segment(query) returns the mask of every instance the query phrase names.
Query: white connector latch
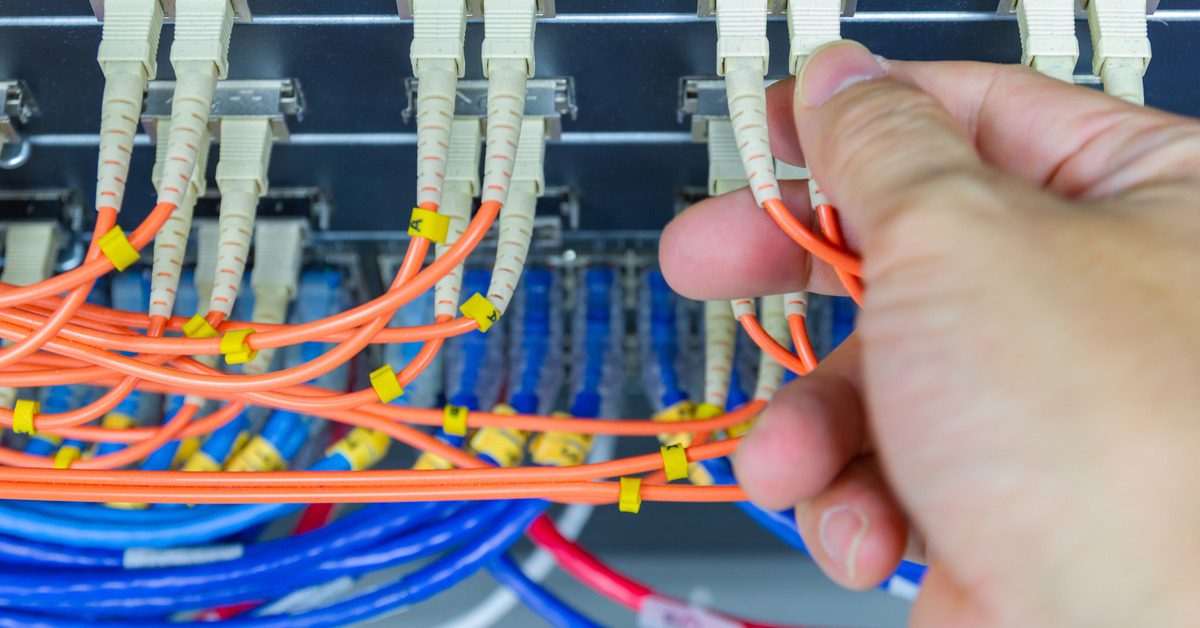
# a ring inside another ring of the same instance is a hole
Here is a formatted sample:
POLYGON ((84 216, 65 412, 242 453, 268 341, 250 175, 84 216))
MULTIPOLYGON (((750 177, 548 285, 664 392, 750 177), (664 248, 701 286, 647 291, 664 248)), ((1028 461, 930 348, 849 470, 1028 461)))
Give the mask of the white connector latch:
POLYGON ((273 138, 269 119, 263 117, 247 118, 226 118, 222 121, 220 152, 216 176, 221 195, 219 214, 220 238, 212 293, 209 303, 210 311, 230 315, 241 284, 253 232, 258 201, 268 190, 267 174, 273 138))
POLYGON ((1087 0, 1086 5, 1093 49, 1093 72, 1101 78, 1106 93, 1138 105, 1144 104, 1143 78, 1151 58, 1151 46, 1148 38, 1145 0, 1087 0))
POLYGON ((1041 73, 1068 83, 1072 82, 1079 53, 1078 41, 1075 32, 1074 0, 1014 0, 1022 44, 1022 63, 1041 73))
POLYGON ((507 201, 501 208, 499 219, 499 234, 495 262, 487 296, 488 300, 502 315, 510 304, 517 283, 522 274, 532 241, 537 200, 544 190, 544 150, 547 132, 546 121, 543 117, 531 116, 525 118, 521 126, 519 143, 514 162, 510 189, 507 201))
MULTIPOLYGON (((255 263, 250 282, 254 295, 253 321, 271 324, 281 324, 286 322, 288 309, 298 290, 303 255, 309 232, 307 219, 271 219, 259 221, 255 228, 255 263)), ((249 362, 243 366, 243 373, 253 375, 267 372, 276 353, 276 348, 264 348, 249 362)))
POLYGON ((808 181, 811 177, 810 171, 805 167, 793 165, 776 158, 775 163, 777 180, 782 181, 808 181))
MULTIPOLYGON (((437 244, 435 249, 437 258, 442 257, 461 236, 468 224, 474 197, 480 193, 480 165, 481 121, 475 117, 460 117, 454 119, 447 164, 445 187, 439 212, 450 219, 446 242, 437 244)), ((463 272, 463 264, 458 264, 438 281, 435 288, 435 316, 454 317, 458 310, 463 272)))
POLYGON ((798 73, 810 54, 823 44, 841 39, 840 20, 845 7, 845 0, 789 0, 787 8, 787 20, 790 40, 789 61, 789 71, 794 75, 798 73))
POLYGON ((412 11, 414 22, 413 39, 410 51, 410 57, 414 73, 418 73, 418 67, 421 60, 448 60, 454 63, 457 76, 461 78, 464 74, 466 69, 464 50, 466 23, 466 0, 412 0, 412 11))
POLYGON ((766 34, 768 7, 768 0, 716 0, 716 18, 718 35, 717 50, 717 71, 720 76, 725 76, 727 61, 735 58, 752 59, 760 62, 763 76, 768 72, 769 46, 766 34))
POLYGON ((102 38, 97 57, 100 64, 106 75, 115 67, 120 71, 126 71, 127 63, 140 63, 147 78, 157 74, 157 55, 164 15, 159 0, 107 0, 105 4, 106 17, 102 30, 102 38))
POLYGON ((230 0, 176 0, 176 23, 170 58, 178 71, 178 64, 185 62, 210 62, 215 65, 218 78, 225 79, 228 72, 228 52, 235 15, 235 4, 230 0))
POLYGON ((252 186, 254 193, 260 197, 268 192, 268 179, 267 175, 274 138, 269 119, 262 117, 238 118, 230 117, 222 120, 220 129, 221 135, 219 159, 216 175, 219 187, 223 190, 236 182, 245 182, 252 186))
POLYGON ((545 187, 545 151, 548 128, 545 118, 538 116, 529 116, 524 118, 521 128, 521 133, 512 174, 512 184, 531 184, 534 192, 539 197, 543 194, 545 187))
POLYGON ((50 221, 8 222, 5 240, 5 253, 3 270, 0 274, 0 280, 11 285, 26 286, 46 280, 51 274, 59 249, 59 228, 57 223, 50 221))
POLYGON ((524 64, 527 77, 533 77, 536 71, 534 48, 535 22, 537 11, 537 0, 483 0, 483 12, 485 24, 485 36, 482 47, 483 68, 485 76, 491 77, 492 65, 494 61, 505 59, 516 60, 524 64))
POLYGON ((708 121, 707 140, 708 166, 708 192, 710 196, 718 196, 747 186, 748 182, 735 137, 732 123, 726 119, 714 119, 708 121))

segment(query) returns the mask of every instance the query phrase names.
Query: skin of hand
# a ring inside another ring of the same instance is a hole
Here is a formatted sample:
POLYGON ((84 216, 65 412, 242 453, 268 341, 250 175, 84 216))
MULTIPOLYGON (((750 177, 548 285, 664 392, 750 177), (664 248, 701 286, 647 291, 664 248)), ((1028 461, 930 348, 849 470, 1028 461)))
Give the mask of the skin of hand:
MULTIPOLYGON (((763 507, 795 509, 798 524, 820 566, 839 584, 861 590, 878 584, 912 548, 923 545, 930 568, 910 617, 917 626, 1200 626, 1200 198, 1200 124, 1046 78, 1023 68, 985 64, 887 62, 853 42, 837 42, 814 53, 797 79, 771 87, 768 103, 775 155, 790 163, 806 163, 840 213, 850 244, 863 255, 865 298, 855 335, 811 374, 780 391, 741 447, 734 465, 746 492, 763 507)), ((806 257, 744 190, 702 202, 678 216, 663 233, 660 256, 665 275, 677 292, 694 299, 730 299, 797 290, 838 291, 831 269, 806 257)), ((784 185, 784 201, 812 223, 805 187, 784 185)))

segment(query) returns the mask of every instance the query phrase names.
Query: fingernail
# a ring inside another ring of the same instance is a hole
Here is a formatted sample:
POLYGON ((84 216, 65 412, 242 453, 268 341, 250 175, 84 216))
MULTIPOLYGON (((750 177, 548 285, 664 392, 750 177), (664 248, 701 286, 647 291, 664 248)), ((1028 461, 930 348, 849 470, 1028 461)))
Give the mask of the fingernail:
POLYGON ((819 527, 819 536, 822 547, 828 556, 843 569, 847 578, 853 579, 855 575, 858 550, 869 526, 869 519, 859 508, 848 505, 839 505, 825 511, 821 517, 819 527))
POLYGON ((798 102, 810 107, 822 105, 836 94, 855 84, 886 75, 886 65, 865 47, 855 42, 847 40, 838 40, 819 47, 808 57, 799 74, 796 83, 796 98, 798 102))

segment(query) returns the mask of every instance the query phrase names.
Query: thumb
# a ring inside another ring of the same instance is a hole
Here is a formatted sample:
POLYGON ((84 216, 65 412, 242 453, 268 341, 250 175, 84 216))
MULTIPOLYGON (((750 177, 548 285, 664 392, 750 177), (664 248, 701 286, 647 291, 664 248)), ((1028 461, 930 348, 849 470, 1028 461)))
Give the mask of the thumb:
POLYGON ((931 223, 945 228, 945 219, 958 221, 979 216, 980 212, 1000 212, 1021 204, 1013 196, 1021 195, 1027 205, 1033 188, 991 168, 982 160, 959 122, 932 96, 910 84, 888 74, 888 64, 857 43, 843 40, 822 46, 808 60, 797 80, 794 102, 795 123, 806 162, 833 205, 838 208, 863 253, 865 278, 871 284, 873 256, 912 244, 914 233, 927 233, 931 223))

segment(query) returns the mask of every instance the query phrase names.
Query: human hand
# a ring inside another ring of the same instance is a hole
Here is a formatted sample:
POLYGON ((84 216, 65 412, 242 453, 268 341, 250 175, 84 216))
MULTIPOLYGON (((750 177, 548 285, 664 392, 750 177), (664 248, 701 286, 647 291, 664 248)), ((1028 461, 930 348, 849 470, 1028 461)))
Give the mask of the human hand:
MULTIPOLYGON (((861 252, 866 293, 856 335, 813 373, 779 392, 735 459, 738 478, 755 502, 772 509, 792 507, 816 560, 832 579, 851 588, 870 588, 892 572, 912 538, 925 545, 931 566, 913 611, 913 624, 944 626, 1019 625, 1200 625, 1200 245, 1200 123, 1134 106, 1015 67, 967 63, 882 63, 856 43, 840 42, 821 49, 806 65, 794 97, 790 80, 769 90, 773 150, 784 162, 806 163, 842 216, 852 247, 861 252)), ((662 236, 661 265, 674 289, 694 299, 730 299, 799 290, 836 291, 833 270, 808 258, 743 191, 699 203, 672 222, 662 236)), ((811 213, 804 187, 784 184, 784 201, 805 221, 811 213)))

